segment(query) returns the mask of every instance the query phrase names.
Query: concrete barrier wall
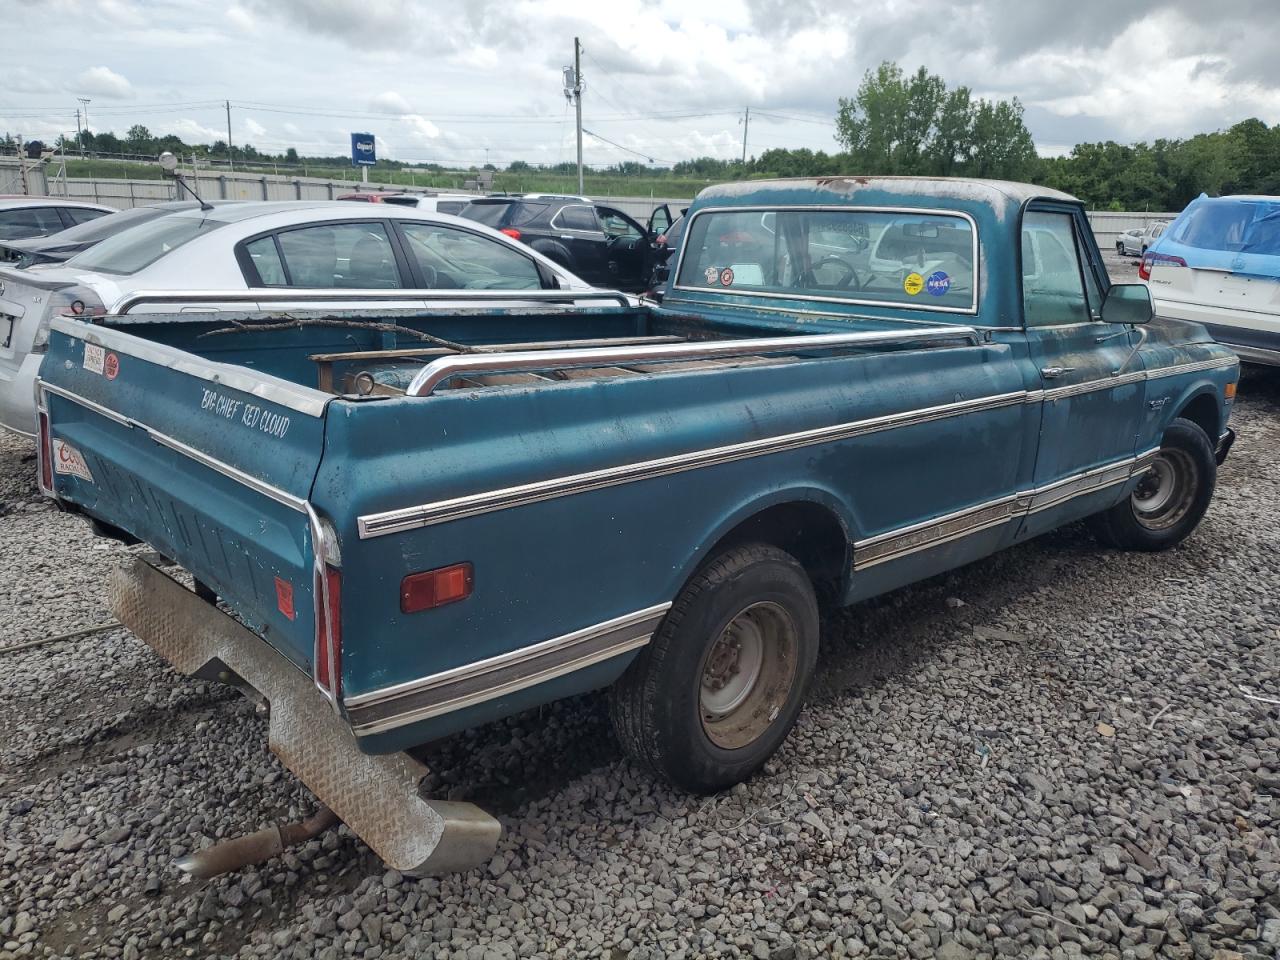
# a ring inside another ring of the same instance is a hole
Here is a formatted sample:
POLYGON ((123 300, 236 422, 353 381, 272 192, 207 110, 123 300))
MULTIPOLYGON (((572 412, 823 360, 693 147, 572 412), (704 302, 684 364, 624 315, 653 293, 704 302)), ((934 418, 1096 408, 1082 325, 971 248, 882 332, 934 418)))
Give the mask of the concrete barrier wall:
MULTIPOLYGON (((178 198, 178 187, 171 181, 56 177, 55 165, 24 162, 0 157, 0 193, 65 196, 125 208, 148 202, 178 198)), ((188 182, 205 198, 235 200, 329 200, 356 192, 432 193, 443 191, 374 182, 365 183, 349 180, 203 171, 188 176, 188 182)), ((1134 228, 1143 228, 1153 221, 1173 219, 1175 212, 1133 212, 1091 211, 1087 214, 1098 243, 1104 249, 1112 248, 1119 233, 1134 228)), ((691 202, 690 198, 596 197, 591 199, 614 207, 642 222, 664 202, 676 213, 691 202)))

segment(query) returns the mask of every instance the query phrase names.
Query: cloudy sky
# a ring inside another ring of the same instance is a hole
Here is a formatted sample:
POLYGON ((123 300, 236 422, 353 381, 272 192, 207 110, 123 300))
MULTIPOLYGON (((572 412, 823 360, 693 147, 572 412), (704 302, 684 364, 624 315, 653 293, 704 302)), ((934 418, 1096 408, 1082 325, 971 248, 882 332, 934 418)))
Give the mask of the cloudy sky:
POLYGON ((1280 31, 1270 0, 1236 0, 1229 4, 1168 0, 1156 7, 1110 0, 824 0, 451 0, 226 0, 45 0, 35 3, 6 0, 4 12, 5 54, 0 60, 0 130, 48 141, 75 128, 77 97, 87 97, 91 128, 123 134, 134 122, 204 143, 227 136, 222 100, 232 101, 232 140, 276 153, 294 145, 303 154, 346 153, 351 131, 375 132, 382 157, 453 164, 556 162, 574 157, 573 116, 562 94, 562 67, 571 60, 574 35, 584 42, 584 125, 586 161, 599 166, 630 158, 669 162, 704 154, 731 157, 742 151, 742 108, 752 107, 748 152, 782 146, 834 150, 832 118, 839 95, 852 95, 866 69, 888 58, 910 70, 920 65, 985 97, 1019 97, 1040 152, 1059 153, 1081 140, 1181 137, 1256 116, 1273 125, 1280 119, 1280 31))

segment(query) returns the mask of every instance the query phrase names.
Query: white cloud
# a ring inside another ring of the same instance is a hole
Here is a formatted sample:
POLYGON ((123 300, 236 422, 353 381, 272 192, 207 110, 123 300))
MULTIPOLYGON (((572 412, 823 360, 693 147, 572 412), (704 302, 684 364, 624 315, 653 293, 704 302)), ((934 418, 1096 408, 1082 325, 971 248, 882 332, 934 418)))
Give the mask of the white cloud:
POLYGON ((261 138, 268 135, 268 129, 251 117, 245 119, 244 126, 250 135, 257 138, 261 138))
POLYGON ((129 80, 105 66, 95 66, 81 73, 76 79, 76 91, 93 94, 110 99, 126 99, 135 97, 134 90, 129 80))
POLYGON ((402 95, 394 91, 384 91, 371 98, 369 102, 370 108, 376 112, 399 114, 408 114, 413 112, 411 105, 402 95))
POLYGON ((243 32, 248 32, 257 28, 257 23, 251 13, 238 4, 234 4, 225 11, 226 20, 233 26, 243 32))

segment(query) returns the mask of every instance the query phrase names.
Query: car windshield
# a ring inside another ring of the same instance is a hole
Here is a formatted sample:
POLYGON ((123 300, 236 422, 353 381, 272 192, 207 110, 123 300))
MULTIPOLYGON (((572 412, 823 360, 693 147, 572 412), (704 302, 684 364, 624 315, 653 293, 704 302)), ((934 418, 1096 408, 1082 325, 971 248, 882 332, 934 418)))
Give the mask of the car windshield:
POLYGON ((98 241, 114 235, 122 231, 173 212, 174 208, 137 207, 104 216, 69 228, 43 239, 49 246, 84 243, 98 241))
POLYGON ((130 228, 71 258, 66 265, 76 268, 125 275, 136 273, 181 246, 201 235, 225 225, 225 222, 196 216, 170 216, 160 217, 130 228))
POLYGON ((969 221, 958 216, 920 213, 854 210, 715 211, 694 216, 689 225, 677 285, 685 288, 716 289, 729 293, 834 299, 873 303, 889 303, 926 309, 975 309, 974 233, 969 221))

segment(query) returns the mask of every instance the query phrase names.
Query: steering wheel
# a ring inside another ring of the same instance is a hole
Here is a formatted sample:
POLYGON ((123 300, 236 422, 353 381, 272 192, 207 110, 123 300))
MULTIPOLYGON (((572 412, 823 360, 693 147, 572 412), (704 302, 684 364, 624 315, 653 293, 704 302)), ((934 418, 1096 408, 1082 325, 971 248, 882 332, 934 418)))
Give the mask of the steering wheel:
POLYGON ((808 274, 813 286, 822 289, 861 289, 862 284, 854 266, 847 261, 835 255, 826 255, 810 268, 808 274), (842 276, 829 286, 823 286, 817 282, 817 273, 826 265, 836 265, 843 271, 842 276))

